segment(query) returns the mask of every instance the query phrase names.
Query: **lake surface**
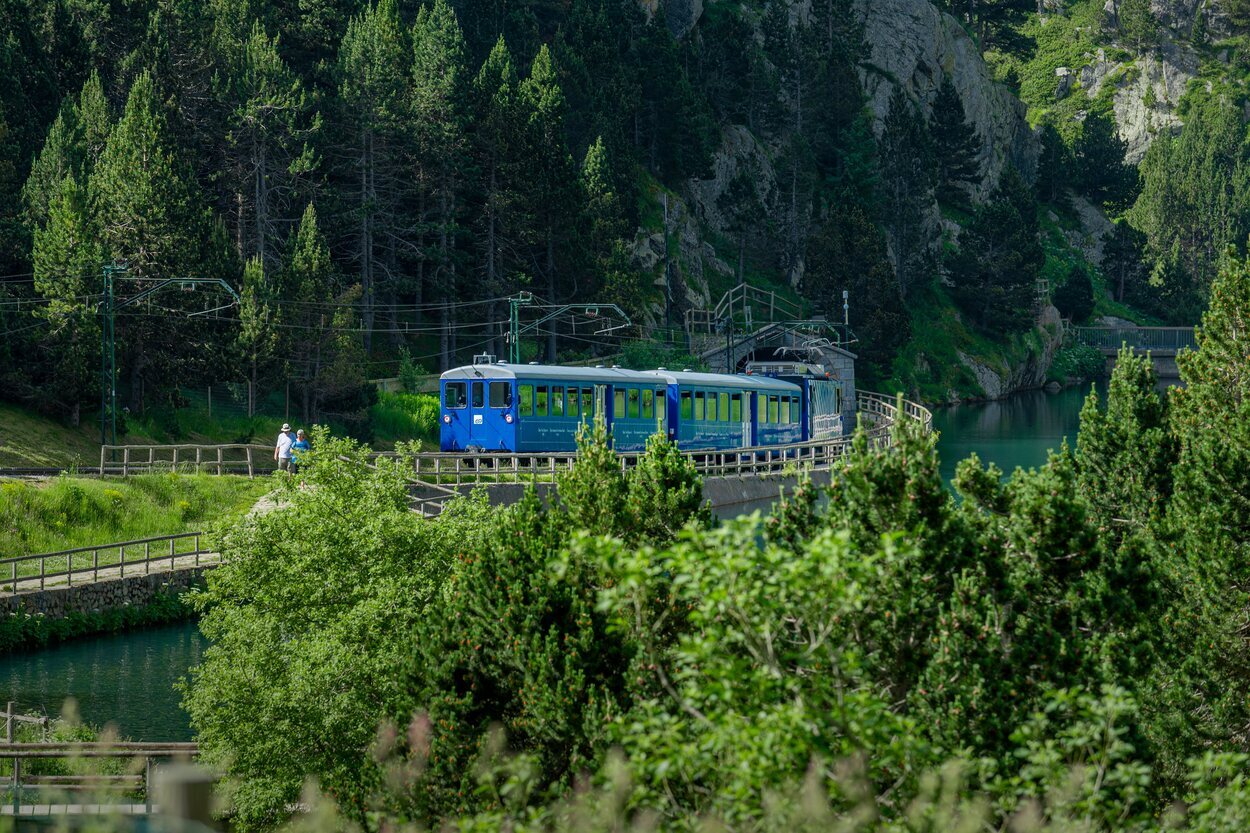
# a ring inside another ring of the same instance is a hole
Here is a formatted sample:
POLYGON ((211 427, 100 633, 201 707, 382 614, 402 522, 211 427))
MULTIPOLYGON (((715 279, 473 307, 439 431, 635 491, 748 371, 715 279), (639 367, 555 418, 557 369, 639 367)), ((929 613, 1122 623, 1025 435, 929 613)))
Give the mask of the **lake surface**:
MULTIPOLYGON (((76 697, 81 720, 98 725, 113 723, 121 735, 134 740, 193 740, 187 715, 180 707, 180 696, 172 687, 199 661, 206 642, 193 622, 127 633, 80 640, 44 650, 0 657, 0 701, 13 700, 21 711, 59 714, 66 697, 76 697)), ((950 481, 957 463, 975 451, 985 463, 994 462, 1009 475, 1015 468, 1043 465, 1049 449, 1057 448, 1065 438, 1074 445, 1082 406, 1089 387, 1081 387, 1050 394, 1040 391, 1022 393, 1000 402, 964 405, 934 410, 934 424, 940 435, 938 446, 944 480, 950 481)))
POLYGON ((181 696, 173 687, 199 659, 206 644, 195 623, 182 623, 119 634, 85 638, 37 651, 18 653, 0 657, 0 704, 11 699, 19 712, 59 715, 68 696, 76 698, 79 717, 83 722, 101 726, 112 723, 121 736, 134 740, 161 741, 193 741, 188 715, 179 707, 181 696))
MULTIPOLYGON (((1079 414, 1090 389, 1087 385, 1067 389, 1051 394, 1040 390, 1023 392, 1001 401, 953 406, 934 410, 934 427, 940 433, 938 444, 943 479, 948 482, 953 478, 957 463, 975 452, 983 464, 996 463, 1008 476, 1018 467, 1036 467, 1045 463, 1049 450, 1059 448, 1065 439, 1074 449, 1079 422, 1079 414)), ((1105 383, 1099 383, 1099 391, 1105 395, 1105 383)))

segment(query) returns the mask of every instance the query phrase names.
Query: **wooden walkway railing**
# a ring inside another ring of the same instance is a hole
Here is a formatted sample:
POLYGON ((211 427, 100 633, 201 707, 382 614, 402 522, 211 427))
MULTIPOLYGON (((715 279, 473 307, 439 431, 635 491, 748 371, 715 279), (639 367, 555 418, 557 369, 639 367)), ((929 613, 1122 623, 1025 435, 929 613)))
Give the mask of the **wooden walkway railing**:
POLYGON ((272 447, 255 444, 232 444, 218 445, 181 444, 144 446, 128 445, 103 445, 100 452, 100 475, 126 475, 166 471, 220 474, 245 474, 250 477, 271 472, 276 469, 272 447))
POLYGON ((220 563, 220 555, 204 548, 201 531, 177 534, 0 559, 0 594, 8 595, 45 590, 51 587, 65 587, 130 576, 220 563))
POLYGON ((33 743, 1 742, 0 759, 11 759, 11 775, 0 782, 9 794, 9 800, 0 809, 2 815, 19 815, 104 814, 108 813, 149 814, 153 811, 153 777, 155 760, 164 759, 192 759, 200 754, 197 743, 163 742, 37 742, 33 743), (23 762, 52 759, 71 761, 102 758, 126 759, 143 762, 143 773, 113 774, 45 775, 23 774, 23 762), (80 792, 98 798, 103 793, 142 795, 142 803, 49 804, 24 802, 28 792, 35 788, 44 788, 58 792, 80 792))

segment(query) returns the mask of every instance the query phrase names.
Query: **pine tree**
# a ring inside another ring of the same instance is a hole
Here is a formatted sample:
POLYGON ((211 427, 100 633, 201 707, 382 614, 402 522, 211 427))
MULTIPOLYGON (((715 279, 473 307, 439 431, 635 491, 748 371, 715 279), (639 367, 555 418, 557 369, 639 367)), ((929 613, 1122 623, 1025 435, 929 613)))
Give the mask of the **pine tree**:
POLYGON ((932 141, 937 170, 939 198, 954 205, 967 204, 968 191, 980 182, 980 166, 978 160, 983 146, 974 125, 968 123, 962 99, 949 75, 944 78, 933 102, 929 122, 929 131, 932 141))
POLYGON ((1039 200, 1044 203, 1062 205, 1071 182, 1071 171, 1072 163, 1068 148, 1059 132, 1049 120, 1041 124, 1039 137, 1040 151, 1037 167, 1037 177, 1035 185, 1039 200))
POLYGON ((298 227, 288 240, 284 267, 277 294, 288 301, 284 322, 290 324, 284 344, 290 355, 288 372, 299 384, 304 421, 317 420, 323 398, 319 379, 332 354, 333 303, 336 295, 335 271, 326 242, 319 228, 316 208, 310 203, 306 208, 298 227))
POLYGON ((952 297, 976 326, 991 332, 1001 333, 1026 330, 1033 319, 1033 294, 1038 274, 1045 257, 1039 238, 1035 202, 1030 191, 1013 168, 1008 167, 989 201, 979 209, 974 220, 960 235, 958 252, 949 264, 952 297))
POLYGON ((883 211, 893 250, 898 283, 903 298, 915 286, 925 280, 931 259, 928 248, 927 215, 933 199, 932 149, 924 122, 899 86, 892 95, 881 139, 883 211))
POLYGON ((236 217, 236 243, 240 257, 261 257, 265 270, 276 270, 280 256, 279 229, 289 221, 288 207, 298 194, 300 177, 312 172, 317 160, 307 141, 312 123, 302 84, 280 56, 278 38, 269 38, 256 20, 224 77, 217 82, 217 92, 229 109, 227 142, 231 151, 229 160, 236 217))
POLYGON ((1092 312, 1095 306, 1094 290, 1089 273, 1079 264, 1074 264, 1070 269, 1064 283, 1053 292, 1052 302, 1063 317, 1075 322, 1084 322, 1092 312))
POLYGON ((97 241, 97 233, 89 217, 86 195, 72 174, 66 174, 56 189, 48 206, 46 223, 34 229, 32 254, 35 288, 47 302, 39 307, 36 314, 49 323, 42 344, 56 358, 54 370, 35 388, 44 408, 68 417, 74 426, 79 423, 80 405, 94 399, 98 374, 99 348, 97 314, 91 299, 98 284, 102 260, 97 241))
POLYGON ((1159 22, 1153 12, 1150 0, 1118 0, 1115 4, 1114 22, 1121 39, 1139 50, 1154 46, 1159 40, 1159 22))
MULTIPOLYGON (((547 297, 552 303, 558 299, 557 276, 567 270, 567 259, 562 257, 575 232, 577 189, 576 167, 565 140, 565 120, 567 107, 551 52, 545 44, 540 49, 531 65, 530 74, 519 86, 519 101, 528 120, 527 141, 528 149, 523 158, 521 180, 525 185, 525 199, 533 208, 532 224, 538 250, 532 261, 540 263, 547 297)), ((553 328, 548 335, 547 359, 556 362, 557 336, 553 328)))
POLYGON ((21 191, 27 222, 36 228, 47 221, 51 202, 56 198, 66 176, 81 176, 84 155, 79 133, 76 110, 68 98, 48 130, 43 147, 31 166, 30 173, 21 191))
POLYGON ((842 290, 849 292, 849 315, 852 329, 860 340, 855 349, 862 360, 885 375, 896 352, 910 337, 911 323, 890 265, 883 235, 864 209, 850 202, 838 206, 809 241, 802 289, 804 296, 814 302, 818 310, 830 320, 839 321, 842 315, 842 290))
POLYGON ((255 256, 247 261, 243 273, 243 282, 239 312, 239 326, 237 338, 237 345, 245 360, 248 370, 248 416, 254 415, 258 386, 274 360, 274 352, 279 343, 279 309, 282 302, 275 294, 266 276, 263 262, 259 256, 255 256))
MULTIPOLYGON (((461 196, 468 174, 469 150, 467 130, 470 81, 464 38, 455 14, 446 0, 439 0, 419 12, 413 31, 413 61, 411 85, 411 121, 416 137, 415 171, 425 209, 421 231, 422 249, 416 295, 423 297, 427 286, 442 299, 455 299, 458 293, 456 241, 460 234, 461 196)), ((441 367, 451 366, 449 335, 453 322, 450 305, 441 308, 441 367)))
POLYGON ((1145 237, 1125 219, 1118 219, 1102 238, 1103 248, 1102 269, 1115 288, 1115 301, 1124 303, 1127 298, 1142 298, 1150 291, 1145 284, 1147 275, 1145 244, 1145 237))
POLYGON ((1094 200, 1112 206, 1126 205, 1133 198, 1136 181, 1136 171, 1124 161, 1128 143, 1118 135, 1114 118, 1091 112, 1085 120, 1074 150, 1076 171, 1083 191, 1094 200))
POLYGON ((400 145, 405 126, 404 107, 407 96, 407 61, 411 58, 394 0, 379 0, 350 21, 339 50, 338 69, 341 128, 345 135, 340 153, 349 157, 351 176, 345 183, 356 227, 353 257, 357 265, 363 305, 364 350, 370 352, 379 284, 385 281, 388 268, 387 254, 403 224, 399 214, 403 188, 400 145))
POLYGON ((573 527, 587 530, 598 535, 625 535, 629 529, 629 521, 621 498, 626 493, 627 482, 621 471, 620 462, 612 449, 603 414, 597 413, 594 420, 579 427, 577 439, 578 451, 577 465, 558 479, 558 493, 561 506, 573 527))
POLYGON ((702 479, 689 458, 682 455, 675 443, 658 431, 648 439, 645 452, 626 478, 625 512, 629 520, 625 539, 660 548, 671 544, 683 527, 692 522, 703 527, 710 527, 712 518, 703 495, 702 479))

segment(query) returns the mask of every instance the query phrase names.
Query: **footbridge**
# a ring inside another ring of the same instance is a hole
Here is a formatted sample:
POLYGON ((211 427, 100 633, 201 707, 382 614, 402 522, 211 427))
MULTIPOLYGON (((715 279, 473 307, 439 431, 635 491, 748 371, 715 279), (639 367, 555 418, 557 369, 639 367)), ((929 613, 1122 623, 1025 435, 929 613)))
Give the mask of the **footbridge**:
POLYGON ((1076 343, 1096 348, 1107 357, 1109 371, 1122 348, 1126 347, 1139 354, 1149 354, 1159 376, 1163 378, 1179 378, 1179 373, 1176 362, 1176 355, 1183 349, 1196 349, 1196 331, 1194 327, 1151 327, 1129 326, 1081 327, 1073 326, 1068 328, 1069 337, 1076 343))

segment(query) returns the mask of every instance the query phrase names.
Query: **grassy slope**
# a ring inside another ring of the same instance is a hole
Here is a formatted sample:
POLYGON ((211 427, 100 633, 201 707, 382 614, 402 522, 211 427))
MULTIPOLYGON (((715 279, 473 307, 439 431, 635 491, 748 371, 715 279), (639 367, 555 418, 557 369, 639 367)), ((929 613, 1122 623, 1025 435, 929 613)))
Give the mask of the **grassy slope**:
POLYGON ((230 476, 159 474, 104 480, 64 476, 41 482, 11 481, 0 483, 0 557, 86 546, 208 528, 212 524, 244 513, 273 485, 266 479, 251 480, 230 476))

